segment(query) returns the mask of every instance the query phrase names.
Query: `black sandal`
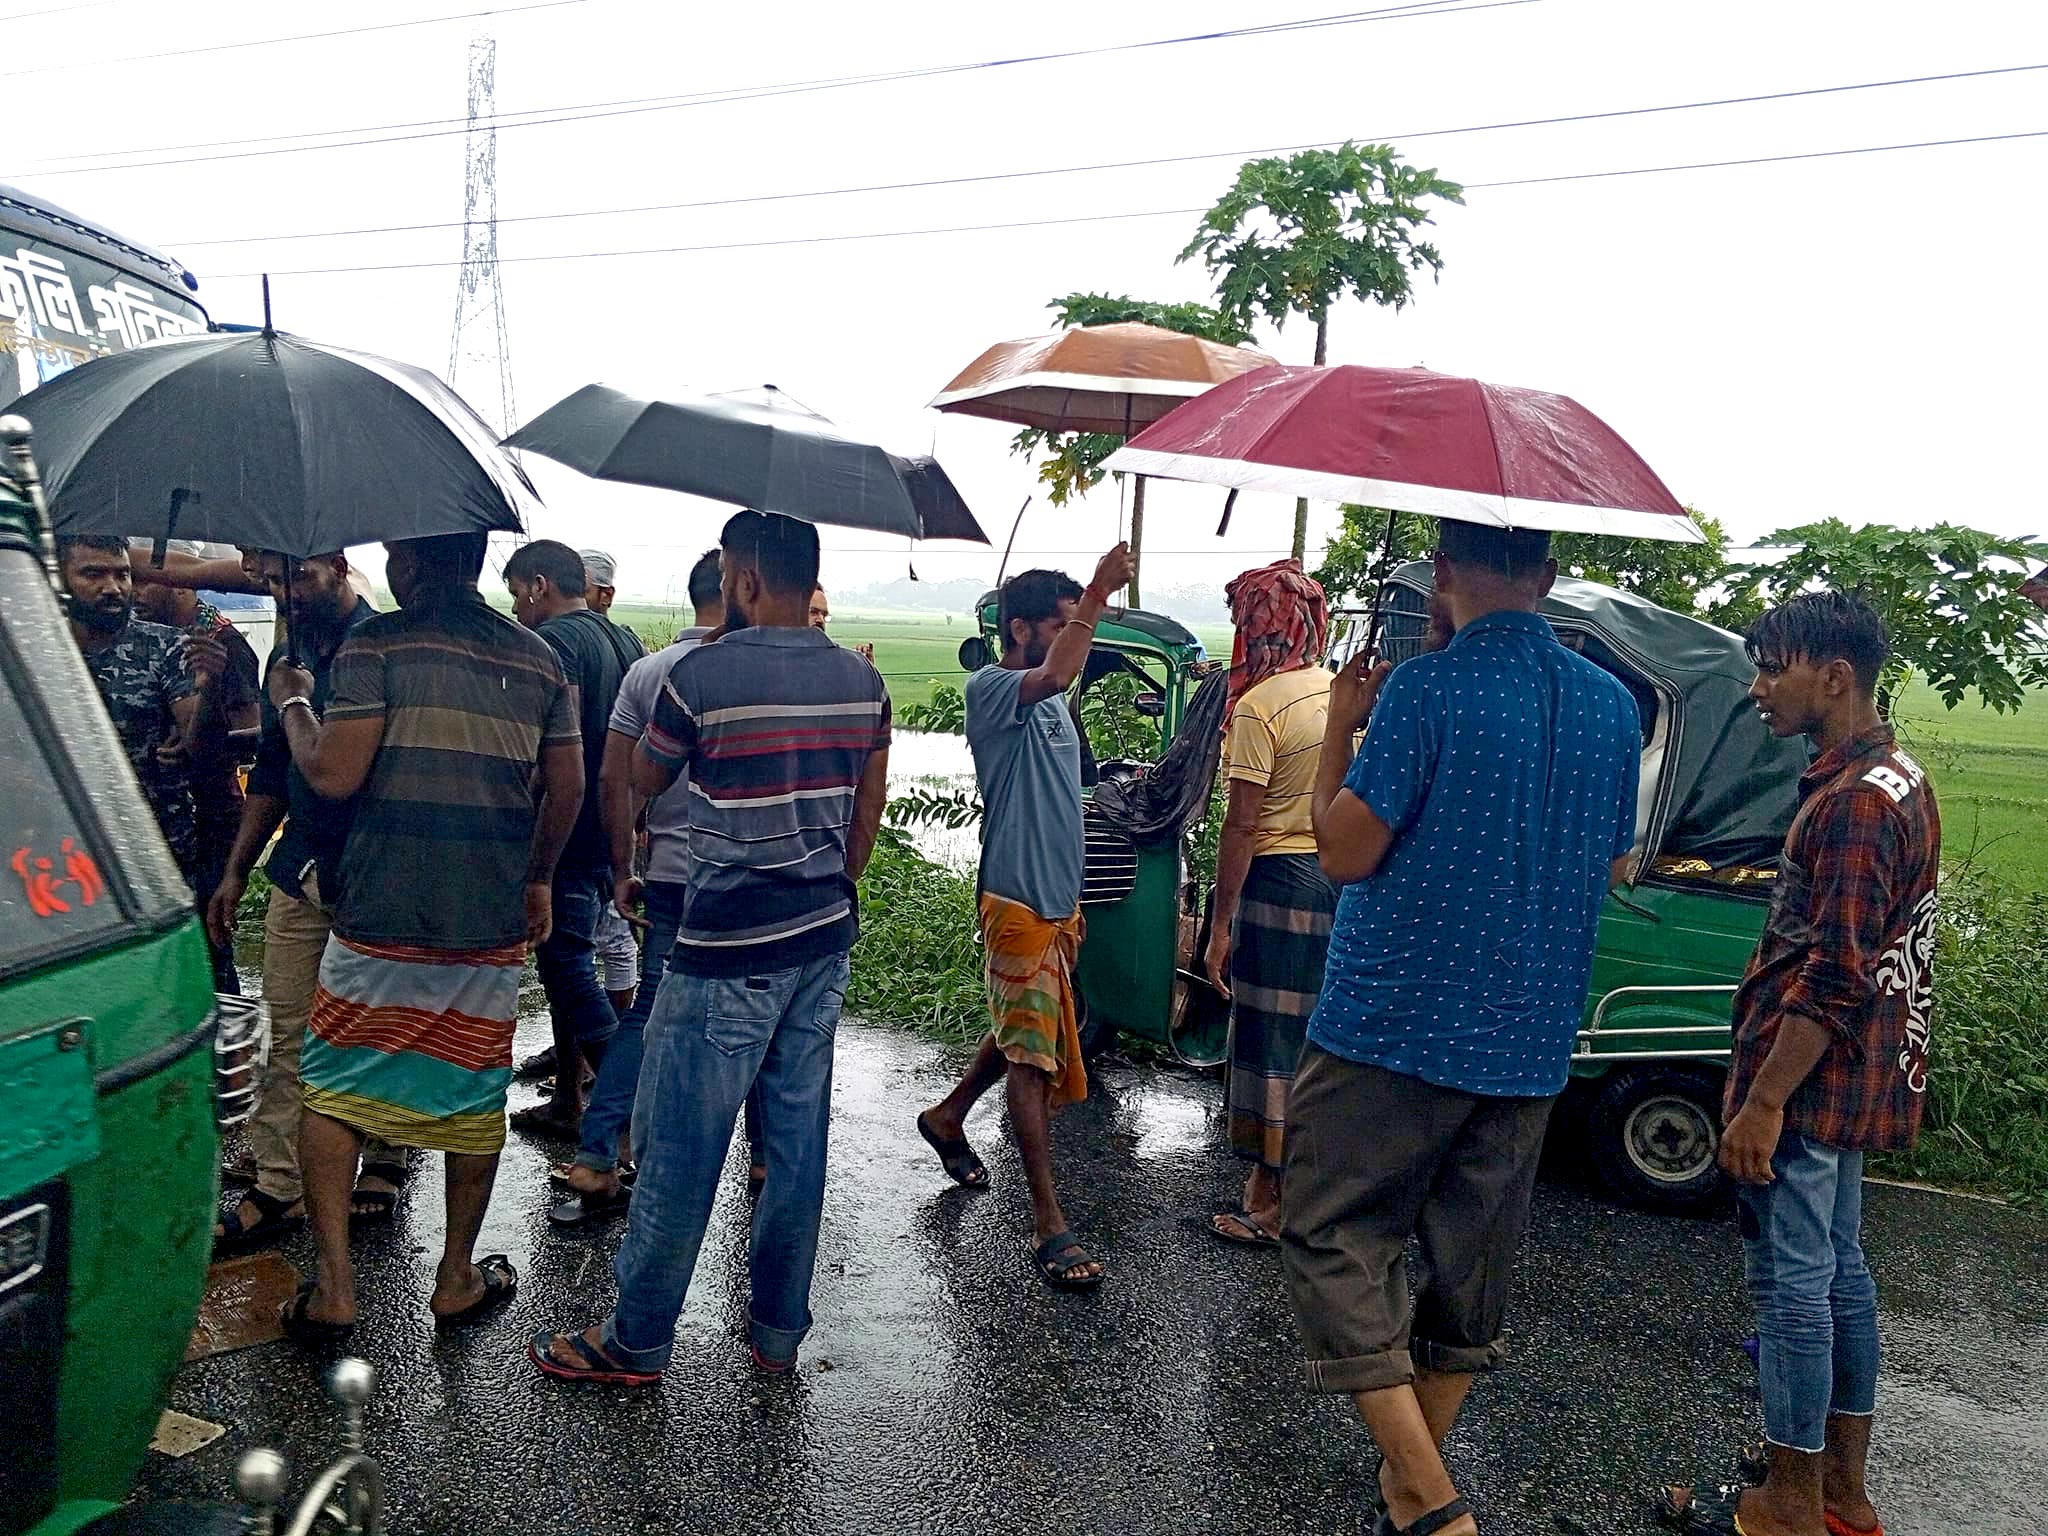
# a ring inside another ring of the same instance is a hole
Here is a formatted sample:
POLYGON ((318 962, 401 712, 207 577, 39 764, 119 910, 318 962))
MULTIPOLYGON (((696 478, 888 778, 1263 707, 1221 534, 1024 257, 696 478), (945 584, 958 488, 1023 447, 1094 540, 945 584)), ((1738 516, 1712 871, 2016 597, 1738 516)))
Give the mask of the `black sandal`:
POLYGON ((463 1326, 483 1320, 510 1302, 517 1293, 518 1274, 505 1254, 491 1254, 477 1261, 477 1267, 483 1279, 484 1291, 478 1299, 455 1313, 433 1315, 437 1327, 463 1326))
POLYGON ((1699 1488, 1683 1485, 1666 1485, 1652 1495, 1652 1513, 1659 1524, 1687 1536, 1737 1536, 1736 1512, 1743 1484, 1729 1484, 1713 1488, 1699 1488))
POLYGON ((302 1202, 280 1199, 252 1186, 244 1191, 226 1195, 217 1214, 218 1231, 214 1234, 213 1248, 216 1255, 241 1253, 280 1241, 305 1225, 304 1213, 292 1214, 291 1207, 302 1202), (245 1203, 256 1208, 259 1214, 256 1222, 245 1225, 240 1221, 240 1208, 245 1203))
POLYGON ((632 1187, 621 1182, 613 1192, 606 1194, 569 1190, 565 1197, 550 1208, 548 1215, 549 1222, 558 1227, 575 1227, 626 1212, 632 1196, 632 1187))
POLYGON ((351 1227, 383 1223, 392 1219, 398 1199, 410 1170, 403 1164, 382 1162, 365 1162, 360 1169, 357 1186, 351 1190, 351 1209, 349 1219, 351 1227), (362 1179, 376 1178, 393 1185, 392 1190, 366 1190, 359 1187, 362 1179))
POLYGON ((916 1122, 919 1134, 940 1157, 944 1170, 962 1188, 979 1189, 989 1187, 990 1175, 985 1165, 964 1137, 942 1138, 928 1125, 927 1112, 920 1112, 916 1122))
POLYGON ((1245 1209, 1218 1211, 1206 1224, 1207 1230, 1219 1240, 1238 1245, 1256 1247, 1277 1248, 1281 1245, 1278 1236, 1259 1225, 1245 1209), (1229 1230, 1224 1226, 1226 1222, 1235 1224, 1243 1232, 1229 1230))
POLYGON ((1064 1231, 1049 1238, 1035 1250, 1035 1263, 1042 1279, 1048 1284, 1058 1289, 1074 1291, 1092 1290, 1105 1278, 1101 1272, 1091 1275, 1076 1275, 1071 1272, 1091 1263, 1099 1262, 1070 1231, 1064 1231))
POLYGON ((285 1336, 302 1347, 317 1351, 336 1349, 348 1342, 354 1331, 354 1323, 336 1323, 320 1321, 307 1316, 310 1301, 317 1287, 317 1280, 308 1280, 302 1283, 292 1298, 279 1309, 279 1322, 285 1336))
POLYGON ((1460 1496, 1442 1506, 1419 1517, 1407 1527, 1395 1527, 1390 1515, 1383 1509, 1375 1521, 1374 1536, 1433 1536, 1445 1526, 1473 1513, 1469 1502, 1460 1496))
POLYGON ((512 1129, 540 1138, 575 1142, 580 1140, 580 1113, 573 1116, 563 1116, 553 1098, 515 1112, 508 1117, 512 1129))

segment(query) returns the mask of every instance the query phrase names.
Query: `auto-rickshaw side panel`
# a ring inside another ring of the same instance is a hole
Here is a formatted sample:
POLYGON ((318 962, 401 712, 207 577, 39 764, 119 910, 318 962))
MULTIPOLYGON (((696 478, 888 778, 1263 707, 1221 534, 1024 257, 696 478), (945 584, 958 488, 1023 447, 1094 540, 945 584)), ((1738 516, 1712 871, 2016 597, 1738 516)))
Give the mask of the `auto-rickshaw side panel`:
POLYGON ((1076 982, 1095 1023, 1164 1044, 1173 1005, 1180 863, 1176 847, 1137 847, 1136 876, 1128 894, 1118 901, 1083 906, 1086 931, 1076 970, 1076 982))

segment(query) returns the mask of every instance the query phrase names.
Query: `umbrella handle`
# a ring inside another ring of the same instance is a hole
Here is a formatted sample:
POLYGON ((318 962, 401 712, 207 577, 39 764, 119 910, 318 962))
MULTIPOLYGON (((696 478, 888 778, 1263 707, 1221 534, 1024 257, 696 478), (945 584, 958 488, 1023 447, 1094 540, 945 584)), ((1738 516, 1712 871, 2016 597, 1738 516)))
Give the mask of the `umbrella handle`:
POLYGON ((1007 566, 1021 521, 1033 498, 1027 495, 1014 520, 999 569, 996 586, 1000 590, 1007 570, 1007 566))

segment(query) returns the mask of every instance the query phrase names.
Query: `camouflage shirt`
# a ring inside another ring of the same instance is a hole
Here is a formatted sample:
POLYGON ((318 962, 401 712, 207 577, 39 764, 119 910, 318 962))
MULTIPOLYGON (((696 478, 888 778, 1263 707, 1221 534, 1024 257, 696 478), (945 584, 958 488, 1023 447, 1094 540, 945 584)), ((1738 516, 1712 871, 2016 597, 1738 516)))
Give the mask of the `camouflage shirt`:
POLYGON ((194 811, 184 764, 161 762, 158 752, 178 737, 172 706, 194 692, 183 663, 184 639, 177 629, 132 619, 112 646, 83 656, 135 772, 180 868, 190 870, 195 849, 194 811))

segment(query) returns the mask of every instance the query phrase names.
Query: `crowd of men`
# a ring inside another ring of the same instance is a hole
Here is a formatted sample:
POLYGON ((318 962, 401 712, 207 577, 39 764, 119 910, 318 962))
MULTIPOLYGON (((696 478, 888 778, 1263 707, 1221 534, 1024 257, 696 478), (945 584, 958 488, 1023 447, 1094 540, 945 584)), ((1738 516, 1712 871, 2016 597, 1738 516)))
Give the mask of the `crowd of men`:
MULTIPOLYGON (((735 1126, 745 1117, 754 1196, 748 1345, 761 1372, 789 1372, 804 1340, 827 1174, 834 1039, 861 925, 856 884, 875 847, 885 802, 892 704, 872 659, 827 637, 814 527, 747 510, 688 575, 695 623, 653 654, 607 616, 617 577, 608 556, 535 540, 505 564, 510 617, 484 601, 482 535, 388 545, 393 612, 374 612, 343 555, 250 562, 296 620, 257 691, 253 653, 185 588, 220 572, 155 564, 140 603, 124 544, 72 539, 61 551, 74 635, 224 956, 252 870, 268 849, 262 984, 274 1031, 245 1190, 225 1201, 215 1235, 224 1249, 275 1240, 310 1219, 319 1267, 282 1315, 291 1338, 333 1347, 358 1326, 349 1228, 390 1216, 414 1148, 445 1154, 448 1234, 428 1307, 448 1327, 487 1319, 519 1284, 507 1257, 474 1253, 504 1140, 520 972, 534 957, 553 1017, 552 1092, 512 1125, 576 1150, 555 1172, 562 1226, 626 1213, 611 1313, 534 1336, 528 1358, 552 1379, 646 1387, 663 1374, 735 1126), (245 795, 234 751, 262 717, 245 795)), ((1538 610, 1556 572, 1545 535, 1444 523, 1424 653, 1327 669, 1324 593, 1292 560, 1245 573, 1227 589, 1236 631, 1222 749, 1228 797, 1204 969, 1233 1005, 1228 1127, 1248 1177, 1214 1236, 1281 1254, 1313 1389, 1349 1395, 1381 1452, 1382 1531, 1463 1536, 1478 1529, 1441 1452, 1474 1377, 1501 1364, 1512 1266, 1529 1214, 1539 1151, 1580 1024, 1600 906, 1636 854, 1640 720, 1627 687, 1559 642, 1538 610), (1429 1281, 1410 1296, 1403 1250, 1419 1240, 1429 1281)), ((1660 1511, 1679 1528, 1793 1536, 1878 1532, 1864 1479, 1877 1375, 1876 1293, 1860 1247, 1862 1156, 1911 1143, 1923 1107, 1938 818, 1931 786, 1877 712, 1884 627, 1860 599, 1817 592, 1766 613, 1747 637, 1764 724, 1813 744, 1767 927, 1738 996, 1721 1161, 1739 1183, 1767 1450, 1725 1498, 1665 1489, 1660 1511)), ((955 1088, 914 1122, 951 1180, 982 1189, 991 1173, 966 1137, 967 1113, 999 1081, 1031 1195, 1033 1272, 1062 1292, 1101 1286, 1111 1266, 1070 1231, 1055 1192, 1052 1115, 1088 1092, 1074 1006, 1084 860, 1080 722, 1067 697, 1133 564, 1120 544, 1083 583, 1044 569, 1013 576, 999 592, 1000 659, 966 684, 966 731, 985 808, 978 892, 991 1030, 955 1088)))

